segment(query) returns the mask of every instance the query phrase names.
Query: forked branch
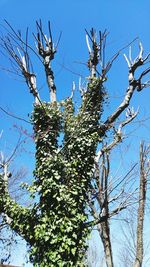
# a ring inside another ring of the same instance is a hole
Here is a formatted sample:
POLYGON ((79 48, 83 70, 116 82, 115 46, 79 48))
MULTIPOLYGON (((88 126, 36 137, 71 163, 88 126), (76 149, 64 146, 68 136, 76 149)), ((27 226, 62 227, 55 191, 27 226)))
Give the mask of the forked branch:
POLYGON ((50 98, 51 102, 55 102, 56 100, 56 86, 54 80, 54 75, 51 66, 51 62, 54 58, 55 54, 57 51, 57 49, 59 41, 57 42, 56 46, 54 45, 52 35, 50 21, 48 23, 49 36, 47 37, 44 33, 41 20, 40 21, 39 23, 37 20, 36 24, 37 28, 37 35, 33 34, 35 39, 37 42, 37 49, 39 54, 42 58, 43 59, 43 63, 45 70, 47 82, 49 88, 50 94, 50 98))
POLYGON ((100 64, 101 68, 101 76, 102 80, 105 80, 106 77, 105 77, 107 70, 106 71, 105 60, 105 56, 106 40, 107 34, 108 34, 106 30, 102 33, 100 30, 99 34, 99 38, 97 38, 96 32, 97 31, 92 28, 90 32, 89 33, 86 29, 86 41, 89 53, 88 68, 89 68, 91 77, 96 77, 97 73, 98 75, 99 73, 97 69, 97 65, 100 64))
POLYGON ((135 111, 134 112, 133 106, 130 110, 130 108, 127 109, 126 114, 126 119, 120 123, 117 129, 114 127, 113 126, 114 132, 113 141, 108 144, 104 144, 102 148, 98 151, 96 156, 95 158, 95 162, 96 166, 98 164, 100 159, 104 153, 108 153, 109 152, 118 144, 122 141, 125 137, 122 132, 122 129, 128 124, 135 119, 138 114, 139 110, 135 111))
POLYGON ((144 59, 143 56, 143 48, 141 42, 140 45, 140 49, 139 54, 133 62, 130 54, 129 58, 129 60, 125 54, 125 58, 127 62, 129 70, 128 75, 128 80, 129 84, 125 94, 125 96, 123 100, 119 106, 116 109, 107 119, 101 127, 100 125, 100 135, 104 135, 105 132, 113 126, 113 124, 116 120, 121 114, 129 105, 135 90, 140 91, 144 88, 150 86, 150 84, 149 80, 145 82, 142 81, 143 78, 150 72, 150 68, 148 68, 141 73, 138 78, 135 78, 135 71, 140 67, 145 65, 148 61, 150 54, 148 54, 144 59))

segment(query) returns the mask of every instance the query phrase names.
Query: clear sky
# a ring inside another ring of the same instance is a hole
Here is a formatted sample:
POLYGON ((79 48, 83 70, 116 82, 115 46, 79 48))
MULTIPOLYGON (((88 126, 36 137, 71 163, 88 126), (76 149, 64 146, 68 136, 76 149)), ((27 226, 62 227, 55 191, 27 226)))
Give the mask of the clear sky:
MULTIPOLYGON (((35 29, 35 20, 42 19, 44 25, 50 20, 56 41, 61 30, 62 35, 54 67, 56 71, 56 84, 58 88, 58 97, 59 99, 69 94, 72 84, 72 80, 78 81, 79 76, 71 73, 67 69, 81 75, 85 74, 85 67, 78 62, 85 63, 88 55, 86 47, 84 29, 90 30, 91 27, 101 30, 107 29, 110 33, 108 43, 108 55, 111 55, 138 36, 141 39, 146 53, 150 50, 150 29, 149 24, 150 0, 99 0, 45 0, 28 0, 24 1, 14 0, 0 0, 0 24, 4 26, 4 19, 8 20, 15 28, 24 31, 28 25, 32 33, 35 29), (63 69, 62 65, 66 66, 63 69)), ((0 71, 0 78, 1 82, 0 88, 1 92, 0 97, 0 106, 21 117, 28 118, 27 114, 31 112, 32 108, 32 97, 30 96, 26 87, 17 77, 13 77, 4 71, 0 71)), ((108 92, 110 96, 122 96, 127 85, 127 67, 122 55, 115 65, 110 74, 111 81, 108 84, 108 92)), ((0 141, 0 146, 4 149, 11 151, 18 137, 14 124, 18 127, 22 126, 31 132, 31 128, 21 122, 10 118, 0 111, 1 121, 0 130, 4 129, 3 137, 0 141)), ((141 108, 141 116, 149 117, 149 110, 150 88, 141 94, 137 94, 133 103, 136 109, 139 105, 141 108)), ((147 122, 146 127, 140 128, 138 133, 139 137, 134 134, 133 139, 138 141, 143 138, 149 141, 149 127, 147 122)), ((38 87, 43 97, 47 98, 46 93, 46 83, 39 72, 38 87)), ((28 163, 28 168, 32 170, 32 164, 33 160, 31 156, 29 162, 29 152, 24 155, 23 161, 28 163)), ((8 67, 6 59, 0 54, 0 66, 8 67)), ((113 104, 108 109, 112 111, 117 104, 117 100, 114 100, 113 104)), ((18 159, 18 164, 23 164, 21 155, 18 159)), ((137 51, 137 44, 134 45, 133 51, 137 51)), ((0 32, 3 32, 3 26, 0 26, 0 32)), ((37 73, 39 67, 38 63, 36 67, 37 73)), ((29 140, 28 146, 32 146, 29 140)), ((20 264, 23 262, 20 259, 20 264)), ((32 147, 30 152, 32 153, 32 147)))

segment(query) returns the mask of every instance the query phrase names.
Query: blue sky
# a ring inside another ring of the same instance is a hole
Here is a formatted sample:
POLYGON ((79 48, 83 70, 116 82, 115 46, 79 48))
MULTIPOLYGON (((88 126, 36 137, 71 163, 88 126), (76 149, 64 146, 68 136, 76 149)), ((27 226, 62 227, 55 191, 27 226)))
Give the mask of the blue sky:
MULTIPOLYGON (((16 0, 0 0, 0 24, 4 25, 4 19, 8 20, 16 29, 25 30, 28 25, 31 33, 35 30, 35 20, 41 18, 46 26, 47 20, 51 20, 52 29, 56 41, 61 30, 62 36, 55 62, 54 67, 56 74, 56 83, 58 90, 58 99, 69 95, 72 84, 72 79, 78 82, 79 76, 67 71, 62 65, 74 72, 78 73, 82 75, 88 74, 84 66, 78 63, 81 62, 85 63, 88 55, 86 47, 84 28, 90 30, 91 27, 101 30, 107 29, 110 33, 108 40, 108 55, 112 55, 119 49, 137 37, 141 39, 146 53, 150 50, 150 33, 149 20, 150 0, 107 0, 103 1, 99 0, 65 0, 61 1, 57 0, 31 0, 22 1, 16 0)), ((28 118, 27 114, 31 112, 32 108, 32 97, 23 83, 15 77, 11 77, 7 72, 0 71, 0 77, 1 83, 0 106, 21 117, 28 118)), ((115 64, 109 75, 110 79, 108 83, 108 92, 113 102, 108 108, 108 112, 114 109, 119 100, 112 98, 115 96, 122 96, 127 85, 127 67, 122 54, 115 64)), ((13 124, 26 128, 30 133, 32 129, 21 122, 8 117, 0 111, 1 121, 0 130, 4 129, 3 137, 0 141, 0 146, 4 149, 10 152, 17 141, 18 136, 13 124)), ((149 117, 149 105, 150 93, 148 88, 140 94, 136 94, 133 103, 136 109, 140 105, 141 116, 149 117)), ((144 126, 140 127, 138 133, 133 133, 130 142, 135 141, 135 145, 132 149, 132 155, 136 150, 136 146, 142 138, 149 142, 149 121, 146 121, 144 126)), ((27 152, 18 156, 17 164, 25 164, 22 162, 26 162, 30 172, 32 168, 34 160, 31 155, 33 151, 32 145, 32 141, 29 140, 26 150, 27 152)), ((47 99, 46 83, 40 70, 39 75, 38 86, 43 97, 47 99)), ((0 65, 8 67, 7 60, 0 55, 0 65)), ((39 71, 40 64, 38 62, 35 70, 39 71)), ((137 51, 137 44, 134 45, 133 51, 137 51)), ((0 26, 0 31, 3 31, 3 27, 0 26)), ((137 126, 133 125, 134 129, 137 126)))
MULTIPOLYGON (((78 80, 78 76, 73 74, 62 68, 63 64, 69 69, 82 75, 87 74, 86 68, 82 65, 78 62, 86 63, 88 55, 85 40, 85 35, 84 28, 89 30, 92 26, 98 30, 107 29, 110 33, 108 40, 108 53, 110 56, 138 35, 143 42, 145 51, 148 51, 150 41, 149 18, 149 10, 150 4, 148 0, 143 0, 109 1, 111 0, 101 1, 80 0, 72 1, 67 0, 59 1, 51 1, 45 0, 43 5, 43 1, 22 1, 14 0, 10 1, 4 0, 0 4, 0 23, 4 25, 3 19, 6 19, 17 29, 25 30, 28 24, 31 34, 35 29, 35 20, 41 18, 46 26, 47 20, 51 20, 52 27, 56 41, 61 30, 63 33, 54 65, 56 72, 56 82, 58 89, 58 97, 61 98, 68 95, 72 84, 72 80, 78 80)), ((8 107, 13 112, 20 113, 25 118, 32 108, 32 97, 28 94, 28 90, 22 82, 13 79, 15 78, 1 71, 0 76, 2 86, 1 87, 2 93, 0 97, 0 101, 3 107, 8 107), (25 105, 22 105, 23 98, 25 105)), ((121 54, 118 65, 116 63, 110 74, 109 93, 112 94, 122 95, 127 84, 127 69, 126 62, 121 54)), ((39 79, 38 87, 41 88, 41 92, 45 97, 46 87, 45 79, 39 79)), ((5 59, 1 55, 1 61, 0 65, 8 66, 5 59)), ((147 102, 147 96, 143 100, 147 102)), ((148 93, 144 92, 144 97, 148 93)))

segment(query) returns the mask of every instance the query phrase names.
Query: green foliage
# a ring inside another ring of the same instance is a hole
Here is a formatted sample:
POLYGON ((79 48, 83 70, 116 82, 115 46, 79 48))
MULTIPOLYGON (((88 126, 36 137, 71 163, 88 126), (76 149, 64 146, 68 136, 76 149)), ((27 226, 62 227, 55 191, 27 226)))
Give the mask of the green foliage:
POLYGON ((30 246, 30 258, 34 265, 42 267, 49 266, 80 266, 84 266, 83 260, 87 246, 86 240, 89 234, 90 230, 86 225, 88 219, 86 209, 89 190, 92 183, 94 160, 97 145, 100 140, 97 129, 100 123, 100 118, 103 106, 104 92, 103 83, 100 78, 90 78, 87 89, 83 97, 81 106, 77 114, 74 111, 74 104, 71 97, 61 102, 47 103, 44 102, 34 107, 32 118, 35 136, 36 150, 36 164, 34 174, 35 179, 32 186, 27 187, 33 196, 38 196, 35 201, 39 202, 31 209, 21 208, 15 203, 11 206, 9 195, 5 195, 6 200, 2 201, 7 213, 14 220, 11 224, 12 228, 24 237, 30 246), (60 134, 63 134, 63 147, 59 147, 58 142, 60 134))

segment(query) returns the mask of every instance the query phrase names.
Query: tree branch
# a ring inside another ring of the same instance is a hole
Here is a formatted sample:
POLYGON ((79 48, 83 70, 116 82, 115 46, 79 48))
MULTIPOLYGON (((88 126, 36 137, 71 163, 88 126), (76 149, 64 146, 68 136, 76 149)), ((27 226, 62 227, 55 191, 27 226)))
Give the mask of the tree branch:
POLYGON ((48 22, 49 30, 49 37, 46 36, 43 31, 42 26, 42 22, 38 23, 38 21, 36 22, 37 30, 37 35, 33 34, 35 39, 37 42, 37 47, 39 55, 42 57, 46 75, 47 82, 49 89, 50 94, 50 98, 51 102, 55 102, 56 100, 56 86, 54 80, 54 75, 50 63, 51 65, 51 62, 54 58, 55 52, 56 54, 57 50, 58 43, 57 46, 54 46, 52 36, 50 24, 50 22, 48 22))
POLYGON ((8 189, 8 179, 10 179, 12 175, 8 170, 9 164, 12 157, 15 152, 11 156, 8 160, 4 160, 4 158, 2 154, 1 153, 0 165, 0 169, 2 169, 2 171, 0 174, 0 214, 4 214, 4 218, 7 224, 9 224, 14 231, 23 237, 24 237, 27 242, 31 241, 31 236, 33 236, 29 234, 29 231, 33 231, 33 226, 35 222, 33 222, 33 217, 30 215, 32 214, 30 209, 23 207, 18 204, 10 197, 8 189), (30 226, 30 228, 28 232, 24 223, 26 221, 30 226))
MULTIPOLYGON (((125 97, 124 98, 122 102, 117 108, 107 119, 102 126, 100 126, 99 132, 102 137, 106 131, 112 127, 113 123, 120 115, 129 105, 132 97, 135 90, 140 91, 145 87, 145 82, 143 85, 141 79, 150 72, 150 68, 148 68, 145 72, 144 70, 137 80, 134 75, 136 70, 140 67, 144 65, 149 57, 149 53, 144 59, 142 58, 143 52, 143 48, 141 44, 140 45, 140 51, 138 57, 132 62, 130 58, 129 60, 125 54, 125 58, 127 62, 129 70, 128 77, 129 85, 126 91, 125 97)), ((150 85, 146 83, 147 87, 148 86, 150 85)))
POLYGON ((25 119, 15 115, 6 110, 0 106, 0 109, 6 114, 11 117, 15 118, 15 119, 23 121, 29 124, 32 124, 30 122, 25 119))
POLYGON ((114 139, 110 144, 106 144, 98 151, 96 156, 95 159, 95 164, 99 164, 98 163, 100 159, 103 154, 112 150, 118 143, 122 142, 122 141, 124 137, 122 133, 122 128, 128 124, 135 119, 136 116, 138 115, 139 109, 135 112, 132 107, 132 109, 128 109, 126 113, 126 120, 125 120, 119 124, 118 130, 114 128, 114 139))
POLYGON ((19 68, 19 70, 25 79, 26 82, 30 90, 30 93, 34 96, 35 100, 35 103, 38 104, 41 102, 40 99, 36 84, 36 76, 33 71, 32 63, 29 55, 28 48, 28 31, 27 29, 26 36, 26 41, 24 42, 21 37, 21 33, 19 34, 17 34, 15 30, 11 27, 11 25, 6 22, 7 24, 10 28, 13 33, 14 34, 9 34, 9 33, 3 38, 2 36, 1 38, 2 46, 5 51, 10 55, 11 61, 15 62, 15 63, 19 68))

